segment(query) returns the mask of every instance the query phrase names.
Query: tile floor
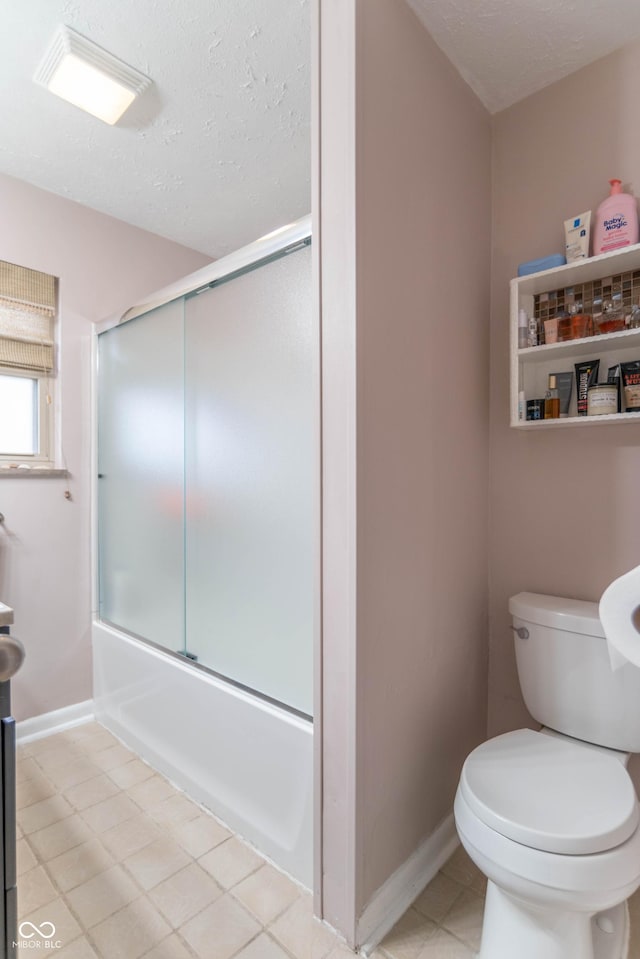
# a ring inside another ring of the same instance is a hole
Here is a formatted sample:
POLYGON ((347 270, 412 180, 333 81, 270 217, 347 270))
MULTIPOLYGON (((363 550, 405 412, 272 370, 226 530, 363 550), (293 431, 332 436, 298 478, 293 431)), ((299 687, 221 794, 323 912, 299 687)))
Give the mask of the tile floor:
MULTIPOLYGON (((19 919, 42 929, 45 922, 54 924, 58 959, 323 959, 353 956, 329 929, 312 918, 312 898, 137 757, 99 724, 91 723, 18 747, 18 889, 19 919)), ((34 953, 32 941, 39 938, 30 925, 22 927, 30 936, 18 953, 34 953)))
MULTIPOLYGON (((43 923, 54 923, 59 959, 293 959, 348 959, 354 955, 329 929, 313 919, 311 897, 136 756, 97 723, 90 723, 18 748, 18 890, 20 919, 41 928, 43 923)), ((373 953, 376 959, 471 959, 479 947, 485 880, 460 848, 373 953)), ((631 900, 632 936, 630 959, 640 958, 640 894, 631 900)), ((26 940, 20 954, 34 953, 26 940)))

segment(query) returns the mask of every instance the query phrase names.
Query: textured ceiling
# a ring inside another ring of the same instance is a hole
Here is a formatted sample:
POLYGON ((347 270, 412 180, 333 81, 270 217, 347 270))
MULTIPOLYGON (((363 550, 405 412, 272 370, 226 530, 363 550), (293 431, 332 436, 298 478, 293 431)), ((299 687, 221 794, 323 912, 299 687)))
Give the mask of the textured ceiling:
POLYGON ((310 21, 309 0, 65 0, 4 0, 0 41, 0 171, 218 257, 310 211, 310 21), (127 112, 117 126, 110 127, 57 98, 31 81, 58 23, 68 25, 152 78, 155 85, 127 112))
MULTIPOLYGON (((0 173, 9 174, 199 250, 217 258, 310 211, 310 0, 3 0, 0 40, 0 173), (70 26, 152 78, 155 85, 112 128, 58 99, 31 81, 58 23, 70 26)), ((407 0, 440 46, 492 113, 511 104, 640 35, 640 0, 407 0)))
POLYGON ((497 112, 622 46, 640 36, 640 0, 407 0, 439 45, 491 113, 497 112))

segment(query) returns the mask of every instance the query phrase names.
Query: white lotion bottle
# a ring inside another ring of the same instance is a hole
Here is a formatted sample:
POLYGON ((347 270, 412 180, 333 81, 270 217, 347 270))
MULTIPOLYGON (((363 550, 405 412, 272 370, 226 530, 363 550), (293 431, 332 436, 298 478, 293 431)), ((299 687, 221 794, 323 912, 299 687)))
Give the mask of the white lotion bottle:
POLYGON ((525 309, 520 309, 518 315, 518 349, 525 349, 528 345, 528 317, 525 309))

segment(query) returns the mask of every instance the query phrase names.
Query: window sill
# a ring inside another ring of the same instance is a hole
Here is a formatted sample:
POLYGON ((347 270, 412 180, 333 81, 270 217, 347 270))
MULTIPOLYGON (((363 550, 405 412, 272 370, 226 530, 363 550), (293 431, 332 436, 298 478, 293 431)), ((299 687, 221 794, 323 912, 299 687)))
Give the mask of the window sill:
POLYGON ((32 466, 20 467, 12 467, 0 465, 0 478, 34 478, 38 477, 42 478, 63 477, 67 477, 69 474, 67 469, 62 469, 47 467, 36 467, 32 466))

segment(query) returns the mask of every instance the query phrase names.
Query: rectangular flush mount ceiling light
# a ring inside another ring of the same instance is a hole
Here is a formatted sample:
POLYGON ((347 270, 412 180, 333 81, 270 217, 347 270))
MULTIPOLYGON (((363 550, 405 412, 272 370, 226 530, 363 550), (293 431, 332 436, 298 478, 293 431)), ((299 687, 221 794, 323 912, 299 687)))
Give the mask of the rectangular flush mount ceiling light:
POLYGON ((109 124, 114 125, 137 96, 151 84, 150 79, 92 42, 66 26, 61 25, 56 31, 47 51, 33 79, 51 92, 109 124))

